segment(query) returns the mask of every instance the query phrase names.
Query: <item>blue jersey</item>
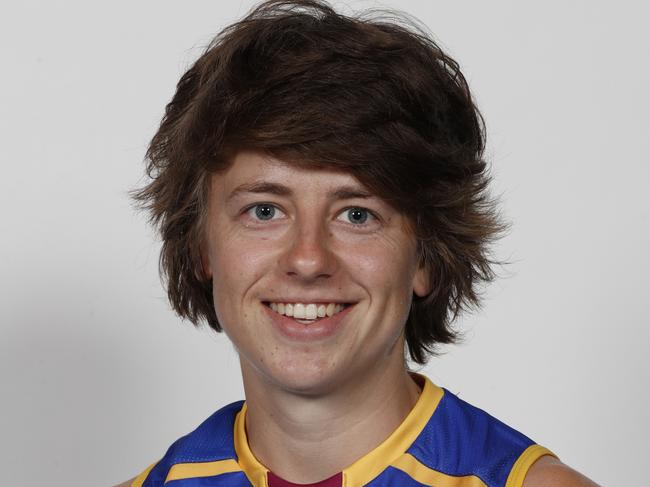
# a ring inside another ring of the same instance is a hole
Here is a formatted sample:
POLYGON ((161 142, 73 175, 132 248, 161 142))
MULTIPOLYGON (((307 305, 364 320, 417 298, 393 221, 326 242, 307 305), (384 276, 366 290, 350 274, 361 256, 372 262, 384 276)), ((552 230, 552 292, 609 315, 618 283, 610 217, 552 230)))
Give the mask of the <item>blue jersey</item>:
MULTIPOLYGON (((422 393, 413 409, 398 428, 380 445, 336 476, 341 487, 425 486, 448 487, 517 487, 522 485, 524 477, 532 464, 543 455, 553 455, 550 451, 536 444, 530 439, 481 410, 471 405, 444 389, 438 387, 423 377, 424 384, 422 393)), ((248 447, 245 430, 246 404, 242 401, 226 406, 215 413, 191 433, 177 440, 169 449, 164 457, 146 470, 132 483, 132 487, 206 487, 211 486, 236 487, 269 487, 269 479, 274 477, 265 466, 259 463, 248 447)))

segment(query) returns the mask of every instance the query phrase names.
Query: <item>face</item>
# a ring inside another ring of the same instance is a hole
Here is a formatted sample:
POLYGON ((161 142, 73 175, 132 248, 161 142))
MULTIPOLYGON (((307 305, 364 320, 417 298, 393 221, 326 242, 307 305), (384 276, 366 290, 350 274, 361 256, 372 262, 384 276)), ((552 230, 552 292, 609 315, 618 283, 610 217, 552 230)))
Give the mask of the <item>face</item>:
POLYGON ((403 367, 403 331, 413 294, 423 295, 428 291, 425 271, 418 266, 415 239, 407 229, 406 217, 369 192, 350 174, 329 170, 300 168, 255 152, 239 152, 227 170, 212 177, 203 258, 204 273, 213 278, 213 292, 216 314, 224 330, 239 352, 244 378, 248 375, 275 387, 301 394, 321 394, 352 380, 363 380, 364 374, 383 366, 403 367))

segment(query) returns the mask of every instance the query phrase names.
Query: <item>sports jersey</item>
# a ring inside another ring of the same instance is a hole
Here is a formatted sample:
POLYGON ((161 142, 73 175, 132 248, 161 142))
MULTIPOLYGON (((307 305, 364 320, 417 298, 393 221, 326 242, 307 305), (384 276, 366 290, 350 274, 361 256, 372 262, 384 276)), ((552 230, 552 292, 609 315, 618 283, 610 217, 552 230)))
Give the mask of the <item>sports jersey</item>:
MULTIPOLYGON (((445 389, 436 386, 423 376, 418 376, 423 383, 422 392, 414 407, 397 429, 381 444, 338 474, 318 485, 333 487, 433 486, 442 487, 517 487, 522 485, 524 477, 532 464, 543 455, 553 455, 550 451, 483 411, 467 403, 445 389)), ((294 485, 278 478, 257 460, 249 448, 245 433, 246 403, 240 401, 220 409, 192 432, 176 441, 168 450, 162 459, 151 466, 135 479, 131 487, 180 487, 237 486, 272 487, 276 485, 294 485)))

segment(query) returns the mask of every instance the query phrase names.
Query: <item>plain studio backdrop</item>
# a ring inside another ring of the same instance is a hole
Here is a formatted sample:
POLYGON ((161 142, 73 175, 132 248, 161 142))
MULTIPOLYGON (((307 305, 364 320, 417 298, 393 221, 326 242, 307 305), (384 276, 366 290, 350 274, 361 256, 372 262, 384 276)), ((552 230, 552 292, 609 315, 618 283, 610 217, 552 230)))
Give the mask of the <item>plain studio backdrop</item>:
MULTIPOLYGON (((243 397, 237 356, 225 336, 194 328, 171 313, 157 275, 158 242, 142 216, 133 210, 126 192, 142 182, 144 152, 180 77, 218 30, 244 15, 254 3, 249 1, 120 2, 26 1, 4 5, 0 29, 1 60, 0 229, 0 468, 3 486, 106 486, 133 476, 162 455, 171 442, 192 429, 220 406, 243 397)), ((650 230, 648 141, 650 97, 648 9, 644 2, 623 1, 477 2, 405 1, 336 3, 346 11, 374 6, 402 9, 422 21, 462 67, 486 119, 495 193, 501 195, 505 214, 513 230, 494 248, 498 257, 510 260, 500 280, 487 288, 484 309, 457 322, 467 332, 464 345, 449 347, 422 370, 434 380, 555 451, 560 458, 604 485, 643 485, 650 440, 649 298, 648 293, 650 230)))

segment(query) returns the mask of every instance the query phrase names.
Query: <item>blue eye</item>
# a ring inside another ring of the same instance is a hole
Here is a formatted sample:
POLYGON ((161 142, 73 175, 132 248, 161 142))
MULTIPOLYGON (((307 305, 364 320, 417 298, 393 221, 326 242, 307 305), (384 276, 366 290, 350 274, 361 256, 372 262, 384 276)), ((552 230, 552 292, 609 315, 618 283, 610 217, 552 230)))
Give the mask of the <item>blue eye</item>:
POLYGON ((255 216, 260 220, 266 221, 268 220, 272 220, 276 213, 276 207, 270 204, 257 204, 249 209, 249 211, 254 209, 255 216))
POLYGON ((352 223, 361 225, 365 223, 371 215, 370 214, 369 210, 363 208, 357 207, 354 207, 347 209, 346 213, 348 220, 352 223))

